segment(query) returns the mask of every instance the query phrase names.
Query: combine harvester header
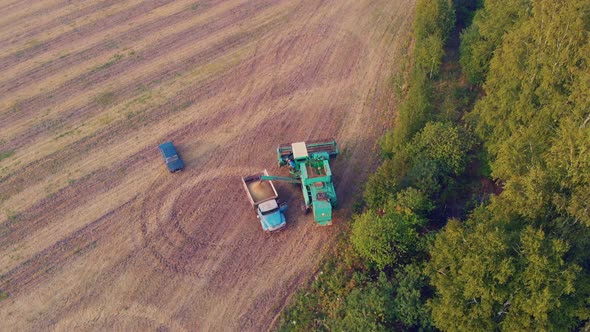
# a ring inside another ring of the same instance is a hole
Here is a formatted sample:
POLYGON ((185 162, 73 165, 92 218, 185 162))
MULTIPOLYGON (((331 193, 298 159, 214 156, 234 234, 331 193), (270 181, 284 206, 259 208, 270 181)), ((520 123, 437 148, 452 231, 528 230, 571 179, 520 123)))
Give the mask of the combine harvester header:
POLYGON ((332 139, 328 140, 321 140, 305 142, 282 144, 277 148, 277 153, 279 166, 283 166, 287 165, 286 161, 291 155, 297 160, 296 154, 301 159, 306 158, 309 156, 323 155, 327 157, 326 159, 332 158, 337 156, 339 152, 336 141, 332 139))

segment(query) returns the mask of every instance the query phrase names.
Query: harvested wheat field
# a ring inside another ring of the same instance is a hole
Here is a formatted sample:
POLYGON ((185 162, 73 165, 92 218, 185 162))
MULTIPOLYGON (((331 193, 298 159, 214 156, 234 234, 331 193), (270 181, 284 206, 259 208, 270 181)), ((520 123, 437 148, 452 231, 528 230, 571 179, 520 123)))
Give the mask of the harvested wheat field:
POLYGON ((0 203, 0 330, 91 330, 256 331, 272 329, 280 312, 296 289, 314 277, 319 261, 350 214, 350 206, 377 162, 377 139, 389 124, 395 104, 389 83, 407 49, 415 0, 263 1, 114 0, 64 1, 0 0, 0 203), (332 164, 340 205, 333 227, 319 228, 299 209, 302 199, 298 188, 286 183, 275 183, 280 194, 289 204, 287 230, 271 235, 262 232, 239 178, 267 168, 271 174, 285 175, 287 170, 276 167, 277 144, 332 137, 336 139, 342 152, 332 164), (169 174, 161 159, 156 145, 173 139, 187 165, 183 173, 169 174))

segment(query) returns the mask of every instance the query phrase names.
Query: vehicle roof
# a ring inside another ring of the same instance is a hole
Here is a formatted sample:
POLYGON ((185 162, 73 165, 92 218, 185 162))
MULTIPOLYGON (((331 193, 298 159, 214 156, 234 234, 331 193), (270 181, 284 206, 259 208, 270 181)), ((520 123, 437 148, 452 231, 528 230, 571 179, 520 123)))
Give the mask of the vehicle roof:
POLYGON ((172 141, 169 141, 165 142, 159 145, 160 148, 173 147, 174 147, 174 145, 172 141))
POLYGON ((308 157, 308 153, 307 149, 306 144, 305 142, 298 142, 296 143, 292 143, 292 146, 293 156, 296 160, 301 158, 308 157))
POLYGON ((177 151, 175 147, 171 141, 169 141, 159 145, 159 148, 166 157, 169 157, 177 154, 177 151))

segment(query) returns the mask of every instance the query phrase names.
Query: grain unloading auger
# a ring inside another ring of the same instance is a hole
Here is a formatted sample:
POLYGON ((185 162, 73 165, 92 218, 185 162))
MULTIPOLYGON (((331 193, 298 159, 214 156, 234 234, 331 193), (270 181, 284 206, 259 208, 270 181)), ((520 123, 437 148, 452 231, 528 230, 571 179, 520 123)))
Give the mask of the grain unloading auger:
POLYGON ((301 185, 302 192, 304 199, 303 209, 307 212, 312 209, 316 223, 323 226, 332 224, 332 208, 337 206, 337 199, 336 194, 332 180, 332 174, 329 162, 330 159, 337 156, 339 151, 335 140, 332 139, 328 140, 322 140, 279 145, 277 149, 277 155, 279 167, 288 166, 292 177, 261 176, 261 180, 276 180, 302 184, 301 185))

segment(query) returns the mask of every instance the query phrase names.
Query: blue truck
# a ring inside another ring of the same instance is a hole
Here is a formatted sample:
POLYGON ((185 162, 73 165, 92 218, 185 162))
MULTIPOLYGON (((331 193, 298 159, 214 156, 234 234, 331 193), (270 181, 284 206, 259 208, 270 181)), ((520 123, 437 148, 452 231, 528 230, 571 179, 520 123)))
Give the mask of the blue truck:
POLYGON ((275 232, 283 229, 286 225, 286 219, 284 213, 287 208, 286 202, 279 200, 277 192, 271 180, 261 180, 261 176, 268 176, 268 173, 265 169, 263 172, 245 177, 242 177, 242 183, 250 203, 256 210, 257 217, 260 221, 262 227, 265 232, 275 232))
POLYGON ((184 167, 184 164, 177 150, 171 141, 169 141, 159 145, 159 149, 163 159, 169 171, 173 173, 181 171, 184 167))

